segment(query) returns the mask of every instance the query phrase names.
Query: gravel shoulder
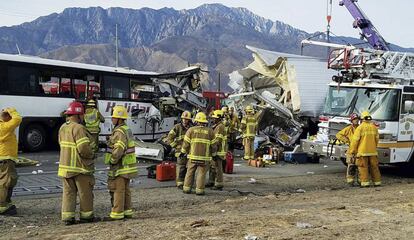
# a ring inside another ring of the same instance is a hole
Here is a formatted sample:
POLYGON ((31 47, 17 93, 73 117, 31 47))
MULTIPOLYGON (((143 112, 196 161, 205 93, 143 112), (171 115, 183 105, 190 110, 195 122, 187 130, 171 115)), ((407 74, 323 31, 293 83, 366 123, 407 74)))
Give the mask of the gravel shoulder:
MULTIPOLYGON (((174 187, 144 189, 138 188, 133 189, 133 203, 137 212, 134 219, 117 222, 101 222, 89 224, 80 224, 68 227, 61 225, 59 220, 60 212, 60 195, 50 195, 46 197, 30 198, 15 198, 19 213, 17 217, 0 217, 0 239, 212 239, 244 239, 247 235, 256 236, 262 239, 411 239, 414 234, 414 197, 413 178, 384 175, 384 187, 364 189, 346 187, 342 173, 333 173, 287 177, 255 176, 256 184, 248 183, 249 177, 226 177, 225 192, 208 191, 206 196, 185 195, 174 187), (190 226, 197 222, 199 226, 190 226)), ((95 210, 97 216, 106 216, 110 209, 109 194, 103 191, 95 193, 95 210)))

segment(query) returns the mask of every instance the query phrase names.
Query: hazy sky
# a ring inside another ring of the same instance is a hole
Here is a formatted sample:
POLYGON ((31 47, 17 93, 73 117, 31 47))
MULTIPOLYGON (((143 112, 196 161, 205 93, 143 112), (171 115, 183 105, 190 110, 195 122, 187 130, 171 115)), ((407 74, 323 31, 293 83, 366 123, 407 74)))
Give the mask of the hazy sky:
MULTIPOLYGON (((104 8, 115 7, 124 7, 138 9, 144 7, 148 7, 156 9, 167 7, 172 7, 176 9, 191 9, 205 3, 221 3, 228 6, 235 7, 244 7, 259 15, 272 20, 279 20, 298 28, 308 32, 325 31, 326 27, 326 12, 327 0, 217 0, 213 1, 207 0, 115 0, 11 0, 1 0, 0 7, 0 26, 8 26, 15 25, 33 20, 37 17, 47 15, 54 12, 62 12, 64 8, 71 7, 81 7, 100 6, 104 8)), ((414 7, 414 1, 410 0, 359 0, 359 4, 383 36, 385 40, 405 47, 414 47, 414 32, 411 25, 414 24, 414 14, 412 14, 414 7)), ((334 34, 347 36, 358 37, 358 30, 352 28, 352 24, 353 20, 346 8, 338 5, 339 0, 333 0, 333 12, 332 25, 331 29, 334 34)))

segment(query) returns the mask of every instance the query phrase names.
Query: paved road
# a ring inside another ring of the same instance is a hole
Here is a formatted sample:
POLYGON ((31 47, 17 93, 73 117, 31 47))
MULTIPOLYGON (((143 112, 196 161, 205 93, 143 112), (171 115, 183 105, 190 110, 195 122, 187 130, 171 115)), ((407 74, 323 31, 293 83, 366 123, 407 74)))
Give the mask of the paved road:
MULTIPOLYGON (((27 154, 21 154, 21 156, 40 161, 39 166, 20 168, 18 170, 19 176, 19 180, 14 193, 15 196, 22 196, 43 194, 52 193, 58 193, 62 191, 61 182, 57 175, 59 153, 55 151, 47 152, 27 154)), ((282 163, 263 168, 248 167, 244 161, 236 158, 234 170, 234 174, 225 174, 226 180, 231 181, 236 179, 249 178, 283 177, 292 176, 298 176, 310 174, 330 174, 344 171, 344 166, 339 162, 335 162, 328 160, 322 160, 320 164, 296 164, 282 163)), ((146 167, 154 163, 139 163, 139 175, 132 184, 133 186, 143 188, 169 187, 175 185, 174 181, 163 182, 159 182, 154 179, 148 179, 146 167)), ((96 174, 95 172, 96 183, 95 190, 106 190, 106 174, 107 170, 103 162, 103 154, 99 154, 96 166, 96 174)))

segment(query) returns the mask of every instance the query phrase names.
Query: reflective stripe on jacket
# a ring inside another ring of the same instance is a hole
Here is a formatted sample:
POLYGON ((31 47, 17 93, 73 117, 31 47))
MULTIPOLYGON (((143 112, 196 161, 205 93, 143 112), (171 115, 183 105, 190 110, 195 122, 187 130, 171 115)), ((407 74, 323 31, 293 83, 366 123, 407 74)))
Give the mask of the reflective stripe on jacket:
POLYGON ((183 145, 181 151, 182 153, 187 154, 187 159, 194 161, 211 161, 213 156, 216 156, 217 148, 216 149, 215 138, 214 133, 212 129, 204 126, 196 126, 190 128, 186 133, 184 139, 183 145))
POLYGON ((10 108, 7 112, 8 112, 12 119, 7 122, 4 122, 0 120, 0 160, 11 159, 11 160, 17 158, 18 154, 18 144, 17 139, 15 134, 15 130, 20 124, 22 120, 22 118, 19 114, 14 108, 10 108))
POLYGON ((83 125, 74 122, 68 121, 62 125, 59 131, 59 135, 60 155, 59 165, 58 176, 68 178, 75 176, 79 174, 93 174, 94 170, 94 163, 95 155, 93 150, 90 144, 90 134, 83 125))
POLYGON ((105 155, 105 164, 111 165, 108 174, 109 177, 114 177, 121 176, 127 178, 131 178, 135 177, 138 171, 137 162, 135 152, 135 143, 132 132, 127 125, 123 124, 118 126, 114 129, 112 134, 109 140, 107 152, 105 155))
POLYGON ((356 154, 357 157, 364 156, 378 156, 377 150, 377 146, 379 141, 379 135, 377 127, 371 122, 363 121, 360 126, 356 127, 350 146, 349 154, 356 154))
POLYGON ((240 129, 243 135, 243 138, 250 137, 255 137, 257 130, 257 123, 256 118, 252 115, 246 115, 242 120, 240 125, 240 129))
POLYGON ((227 114, 225 114, 222 123, 223 121, 223 126, 225 127, 225 131, 227 135, 230 133, 231 125, 231 120, 229 115, 227 114))
POLYGON ((217 155, 223 159, 224 159, 227 153, 228 145, 227 137, 227 133, 225 127, 223 123, 219 123, 213 127, 214 131, 215 138, 215 142, 217 145, 217 155))
POLYGON ((170 131, 167 137, 168 144, 177 151, 174 152, 176 153, 174 154, 179 155, 182 147, 182 145, 187 128, 183 128, 185 127, 180 123, 178 124, 176 124, 170 131))
POLYGON ((105 121, 103 117, 96 108, 87 108, 84 116, 85 122, 86 127, 90 133, 95 134, 100 132, 100 123, 105 121))

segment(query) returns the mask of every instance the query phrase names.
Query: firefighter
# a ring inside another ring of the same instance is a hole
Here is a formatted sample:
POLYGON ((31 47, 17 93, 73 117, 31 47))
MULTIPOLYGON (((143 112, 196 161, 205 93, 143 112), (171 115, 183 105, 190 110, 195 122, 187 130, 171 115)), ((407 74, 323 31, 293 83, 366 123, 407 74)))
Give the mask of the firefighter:
POLYGON ((185 135, 180 157, 187 157, 188 161, 187 166, 187 171, 184 182, 183 191, 185 193, 191 193, 191 188, 196 171, 197 171, 196 188, 196 195, 205 195, 205 181, 206 175, 210 162, 213 158, 216 160, 216 147, 213 129, 206 127, 208 122, 205 113, 200 112, 196 114, 194 121, 195 121, 197 125, 188 129, 185 135))
POLYGON ((78 102, 71 102, 65 113, 67 117, 67 121, 60 127, 59 134, 60 156, 58 174, 62 179, 63 185, 62 208, 61 218, 65 225, 71 225, 75 223, 75 214, 77 193, 79 194, 80 208, 80 223, 94 221, 93 202, 93 190, 95 182, 94 175, 94 170, 95 154, 91 145, 91 137, 85 126, 81 124, 84 119, 84 109, 82 104, 78 102))
POLYGON ((102 115, 97 108, 95 100, 92 99, 87 102, 86 106, 85 117, 84 116, 85 121, 85 125, 87 129, 90 133, 92 137, 92 143, 91 143, 94 147, 94 151, 97 152, 99 148, 99 135, 101 130, 100 127, 100 123, 104 123, 105 119, 102 115))
POLYGON ((227 138, 227 134, 222 120, 224 115, 222 110, 215 110, 211 117, 213 120, 213 129, 214 133, 217 152, 217 156, 211 164, 209 171, 209 183, 205 186, 211 187, 215 190, 223 190, 223 163, 222 163, 225 159, 227 151, 228 145, 227 138))
POLYGON ((15 130, 21 123, 22 119, 18 112, 13 108, 6 108, 1 111, 0 118, 0 215, 16 215, 17 213, 16 207, 11 200, 13 189, 17 183, 17 173, 15 167, 15 163, 14 159, 18 158, 17 157, 18 151, 18 146, 17 139, 15 134, 15 130))
MULTIPOLYGON (((346 127, 336 134, 336 138, 340 141, 344 143, 349 145, 352 140, 355 130, 359 125, 359 117, 356 113, 352 113, 350 116, 351 125, 350 125, 346 127)), ((347 164, 346 180, 349 185, 354 185, 356 171, 355 158, 354 158, 349 154, 347 154, 346 162, 347 164)))
POLYGON ((230 125, 229 132, 228 137, 229 135, 228 143, 229 141, 229 150, 232 151, 234 150, 234 146, 236 141, 236 138, 238 130, 240 127, 240 121, 237 115, 236 113, 235 115, 235 111, 234 107, 230 107, 229 113, 230 119, 230 125))
POLYGON ((254 140, 257 130, 257 121, 255 116, 254 115, 254 110, 252 106, 248 105, 245 109, 246 114, 243 118, 240 125, 240 131, 242 134, 243 140, 244 154, 244 158, 246 161, 255 159, 254 158, 254 140))
POLYGON ((372 179, 374 186, 381 186, 381 176, 380 171, 378 166, 377 149, 377 145, 379 140, 379 136, 377 127, 371 122, 372 118, 369 112, 365 111, 361 114, 362 123, 356 128, 350 146, 350 153, 354 158, 356 155, 356 165, 358 166, 359 178, 361 187, 370 187, 370 179, 372 179))
POLYGON ((114 127, 112 134, 109 139, 108 144, 108 150, 105 156, 105 164, 109 165, 108 178, 108 188, 110 193, 112 209, 109 218, 105 218, 108 220, 120 220, 126 218, 132 218, 133 214, 131 201, 130 180, 136 176, 138 171, 135 150, 135 144, 132 132, 125 122, 128 117, 127 109, 122 106, 115 106, 112 111, 112 123, 114 127))
POLYGON ((221 110, 223 113, 223 120, 222 120, 225 127, 226 128, 226 132, 228 133, 230 132, 231 120, 229 113, 229 108, 227 106, 223 106, 221 110))
POLYGON ((191 113, 188 111, 184 111, 181 115, 181 123, 176 124, 170 131, 167 137, 167 143, 175 150, 174 154, 177 159, 176 178, 176 184, 178 188, 182 189, 184 182, 185 175, 187 170, 187 158, 180 158, 181 149, 184 138, 186 132, 191 126, 191 113))

